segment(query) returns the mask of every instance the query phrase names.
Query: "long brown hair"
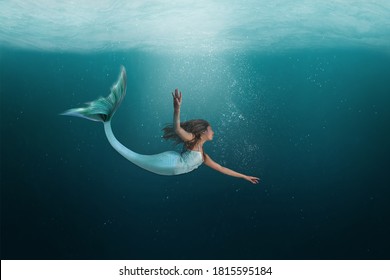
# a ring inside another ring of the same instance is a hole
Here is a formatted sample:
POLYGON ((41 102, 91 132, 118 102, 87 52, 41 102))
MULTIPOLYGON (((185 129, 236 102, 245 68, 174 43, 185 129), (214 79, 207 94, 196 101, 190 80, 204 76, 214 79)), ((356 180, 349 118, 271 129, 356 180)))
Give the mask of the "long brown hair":
POLYGON ((186 150, 192 150, 197 143, 200 139, 203 132, 207 130, 208 126, 210 126, 210 124, 206 121, 201 119, 197 119, 195 120, 191 120, 184 122, 180 123, 180 126, 186 131, 193 134, 194 135, 194 139, 193 140, 184 142, 175 132, 174 128, 172 124, 165 126, 162 130, 164 131, 163 138, 166 140, 173 140, 176 145, 181 144, 183 144, 183 151, 186 150))

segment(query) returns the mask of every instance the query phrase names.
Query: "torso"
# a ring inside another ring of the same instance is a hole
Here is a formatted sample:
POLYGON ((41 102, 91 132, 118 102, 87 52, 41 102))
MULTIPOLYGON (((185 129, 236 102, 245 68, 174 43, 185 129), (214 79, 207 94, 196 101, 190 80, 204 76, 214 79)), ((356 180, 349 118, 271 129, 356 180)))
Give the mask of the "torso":
POLYGON ((192 150, 188 150, 192 152, 197 152, 201 154, 203 163, 205 159, 204 160, 204 155, 203 148, 199 145, 195 145, 195 146, 192 150))
POLYGON ((201 152, 194 150, 188 150, 180 155, 180 162, 178 166, 178 172, 175 174, 187 173, 199 167, 203 162, 203 157, 201 152))

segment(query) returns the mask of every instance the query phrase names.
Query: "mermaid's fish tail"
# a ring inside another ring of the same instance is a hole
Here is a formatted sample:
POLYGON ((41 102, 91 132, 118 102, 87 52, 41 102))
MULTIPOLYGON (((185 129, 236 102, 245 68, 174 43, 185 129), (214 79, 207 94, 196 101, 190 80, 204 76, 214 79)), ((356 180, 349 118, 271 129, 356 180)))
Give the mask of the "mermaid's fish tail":
POLYGON ((79 117, 84 118, 95 121, 105 122, 109 122, 116 111, 120 105, 125 96, 126 92, 126 70, 122 65, 119 77, 117 81, 111 88, 110 94, 106 97, 102 97, 98 99, 88 103, 86 107, 76 108, 65 111, 62 115, 66 115, 79 117))

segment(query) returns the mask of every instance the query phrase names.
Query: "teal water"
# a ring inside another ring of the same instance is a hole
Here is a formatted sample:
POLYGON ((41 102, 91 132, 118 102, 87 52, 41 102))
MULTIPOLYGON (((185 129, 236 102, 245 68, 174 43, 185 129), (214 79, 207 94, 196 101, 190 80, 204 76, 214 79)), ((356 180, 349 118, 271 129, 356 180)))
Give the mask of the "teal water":
MULTIPOLYGON (((315 40, 314 31, 290 48, 286 42, 295 42, 293 36, 304 36, 293 31, 306 28, 298 24, 289 31, 281 27, 298 21, 292 16, 274 25, 286 32, 278 35, 287 39, 258 45, 258 36, 266 26, 272 26, 272 16, 268 22, 236 18, 230 26, 221 17, 200 27, 191 42, 185 40, 176 42, 179 46, 191 43, 187 51, 172 52, 157 21, 144 21, 145 27, 155 26, 151 39, 130 32, 132 45, 127 45, 126 37, 109 47, 103 37, 83 37, 90 46, 82 41, 56 37, 48 42, 53 26, 31 25, 30 33, 43 36, 16 36, 18 28, 2 8, 0 19, 8 24, 2 30, 0 81, 1 99, 1 259, 388 259, 390 246, 388 170, 390 165, 390 97, 388 31, 373 30, 389 19, 373 16, 388 11, 388 4, 378 4, 376 12, 369 13, 374 4, 363 7, 368 25, 359 25, 351 14, 348 23, 331 22, 338 27, 339 41, 325 32, 323 46, 315 40), (61 112, 107 94, 119 74, 120 65, 126 66, 128 78, 127 96, 112 121, 115 135, 126 146, 140 153, 155 153, 176 148, 161 139, 161 128, 172 120, 171 91, 177 87, 183 91, 182 119, 203 118, 209 120, 215 132, 215 140, 205 145, 205 151, 216 161, 229 168, 262 178, 259 185, 223 175, 203 166, 191 173, 179 176, 158 176, 136 167, 114 151, 106 140, 102 125, 85 120, 60 116, 61 112), (211 36, 213 48, 204 47, 205 36, 211 36), (224 37, 226 48, 215 48, 224 37), (212 31, 218 30, 220 35, 212 36, 212 31), (355 26, 352 31, 346 25, 355 26)), ((299 11, 310 15, 302 19, 318 24, 314 7, 299 5, 299 11)), ((127 6, 133 17, 139 10, 150 19, 162 9, 145 6, 146 11, 127 6)), ((194 8, 193 20, 203 19, 201 11, 194 8)), ((93 27, 80 23, 80 34, 93 27)), ((334 14, 342 13, 342 7, 335 7, 334 14)), ((107 21, 108 26, 119 28, 115 22, 107 21)), ((338 18, 329 11, 329 19, 338 18)), ((111 38, 112 32, 101 32, 111 38)), ((178 27, 177 34, 186 30, 178 27)))

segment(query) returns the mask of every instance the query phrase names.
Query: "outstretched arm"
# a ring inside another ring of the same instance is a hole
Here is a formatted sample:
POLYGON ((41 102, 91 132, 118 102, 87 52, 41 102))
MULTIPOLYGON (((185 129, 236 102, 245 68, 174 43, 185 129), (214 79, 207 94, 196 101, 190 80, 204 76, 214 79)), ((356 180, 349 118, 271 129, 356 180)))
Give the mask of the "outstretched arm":
POLYGON ((222 166, 219 164, 215 162, 206 154, 204 163, 211 168, 212 168, 222 173, 227 175, 244 179, 254 184, 260 183, 259 182, 259 178, 251 176, 248 176, 237 172, 222 166))
POLYGON ((194 138, 193 134, 186 131, 180 126, 180 110, 182 99, 182 93, 177 89, 175 89, 175 93, 172 92, 173 99, 174 103, 174 113, 173 126, 175 130, 175 133, 185 142, 190 141, 194 138))

